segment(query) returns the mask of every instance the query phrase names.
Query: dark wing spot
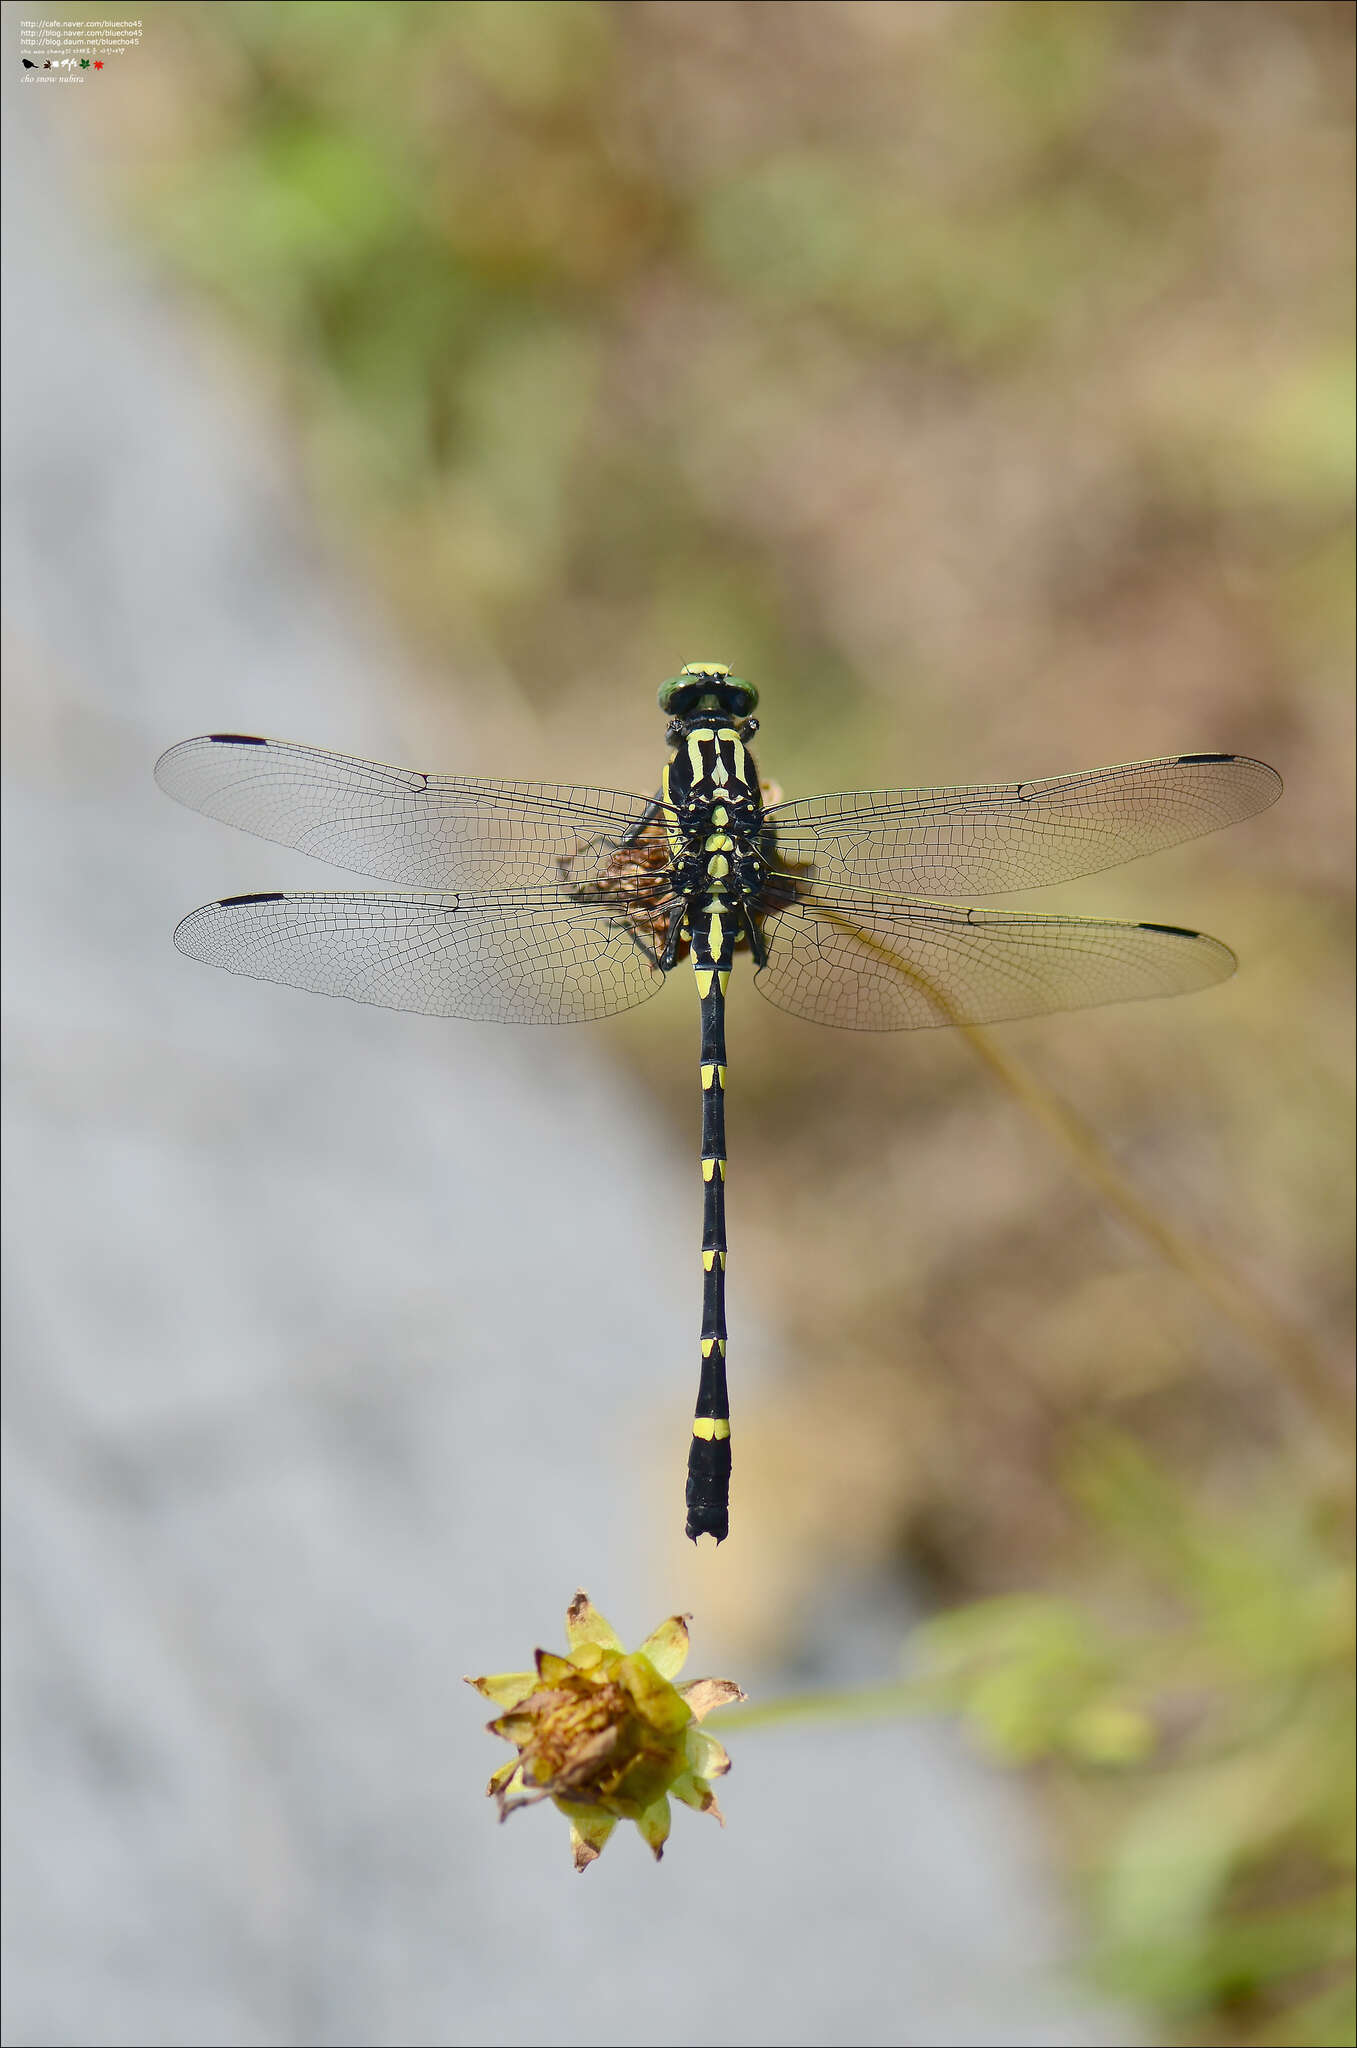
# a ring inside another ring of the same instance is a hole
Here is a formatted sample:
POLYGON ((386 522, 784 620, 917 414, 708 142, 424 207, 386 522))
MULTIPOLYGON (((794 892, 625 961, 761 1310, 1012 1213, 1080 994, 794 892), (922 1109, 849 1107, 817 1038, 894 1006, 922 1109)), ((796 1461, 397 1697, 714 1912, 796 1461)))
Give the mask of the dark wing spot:
POLYGON ((1209 763, 1217 763, 1233 761, 1237 758, 1233 754, 1222 752, 1205 752, 1185 754, 1176 758, 1180 764, 1209 763))
POLYGON ((264 893, 249 893, 218 900, 217 907, 232 907, 245 904, 261 903, 284 900, 284 892, 266 892, 264 893))
POLYGON ((255 746, 267 746, 267 740, 256 736, 232 733, 215 733, 208 736, 209 740, 214 743, 241 744, 255 746))
POLYGON ((1195 939, 1204 936, 1200 932, 1188 928, 1180 927, 1169 924, 1141 921, 1138 928, 1174 935, 1191 937, 1195 939))

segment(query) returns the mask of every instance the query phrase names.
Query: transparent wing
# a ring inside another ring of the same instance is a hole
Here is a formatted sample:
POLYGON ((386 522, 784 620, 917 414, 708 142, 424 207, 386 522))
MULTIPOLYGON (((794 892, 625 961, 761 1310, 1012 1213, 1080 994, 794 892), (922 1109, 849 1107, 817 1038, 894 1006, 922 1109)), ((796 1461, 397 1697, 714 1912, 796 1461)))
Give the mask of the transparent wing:
POLYGON ((187 740, 162 755, 155 772, 160 788, 187 807, 265 838, 376 878, 415 887, 492 889, 555 883, 558 862, 594 836, 621 837, 639 822, 648 808, 643 798, 618 792, 424 774, 302 745, 235 735, 214 735, 187 740))
POLYGON ((1219 829, 1263 810, 1281 794, 1282 780, 1269 766, 1246 757, 1223 754, 1191 754, 1026 783, 953 789, 874 791, 815 796, 777 806, 767 814, 777 833, 774 866, 811 875, 828 886, 936 896, 991 894, 1074 879, 1219 829))
POLYGON ((391 1008, 466 1019, 533 1024, 578 1022, 613 1014, 643 1003, 663 985, 665 976, 623 925, 582 907, 565 891, 544 889, 505 896, 407 896, 373 892, 264 894, 231 898, 206 905, 184 918, 173 936, 181 953, 241 975, 391 1008))
POLYGON ((755 986, 774 1005, 811 1021, 858 1030, 899 1030, 961 1023, 982 1024, 1139 998, 1188 993, 1227 978, 1237 965, 1229 949, 1211 937, 1169 926, 979 910, 945 904, 842 895, 822 901, 812 893, 768 915, 763 926, 768 964, 755 976, 755 986))

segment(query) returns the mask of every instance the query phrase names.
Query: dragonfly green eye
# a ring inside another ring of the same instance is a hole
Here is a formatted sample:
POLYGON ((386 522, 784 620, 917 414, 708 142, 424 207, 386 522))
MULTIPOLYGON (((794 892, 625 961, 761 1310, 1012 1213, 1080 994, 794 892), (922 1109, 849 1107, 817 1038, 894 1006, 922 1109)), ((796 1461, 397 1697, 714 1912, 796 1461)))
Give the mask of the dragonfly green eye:
POLYGON ((685 716, 696 710, 705 710, 728 717, 743 717, 752 712, 758 701, 757 688, 733 674, 727 665, 711 662, 696 662, 685 665, 678 676, 662 683, 658 695, 659 708, 668 716, 685 716))

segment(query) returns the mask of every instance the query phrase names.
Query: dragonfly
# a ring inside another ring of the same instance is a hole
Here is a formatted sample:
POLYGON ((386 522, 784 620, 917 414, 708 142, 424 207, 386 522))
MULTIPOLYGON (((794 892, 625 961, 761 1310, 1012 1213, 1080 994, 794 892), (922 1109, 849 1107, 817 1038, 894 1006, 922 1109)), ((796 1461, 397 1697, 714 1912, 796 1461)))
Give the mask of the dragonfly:
POLYGON ((975 908, 954 899, 1064 883, 1256 815, 1282 793, 1277 772, 1249 756, 1205 751, 1004 785, 856 791, 791 799, 761 780, 751 750, 759 692, 724 663, 690 662, 658 690, 669 752, 656 795, 416 772, 299 744, 228 732, 192 738, 168 750, 154 772, 165 793, 205 815, 397 888, 227 896, 191 912, 173 934, 184 955, 238 974, 390 1008, 465 1019, 552 1026, 615 1015, 651 999, 683 961, 693 968, 700 1016, 702 1281, 699 1383, 688 1459, 686 1534, 728 1536, 731 1443, 726 1361, 726 996, 737 955, 752 963, 754 987, 776 1007, 817 1024, 864 1031, 989 1024, 1030 1015, 1195 991, 1227 979, 1238 963, 1221 941, 1179 925, 975 908))

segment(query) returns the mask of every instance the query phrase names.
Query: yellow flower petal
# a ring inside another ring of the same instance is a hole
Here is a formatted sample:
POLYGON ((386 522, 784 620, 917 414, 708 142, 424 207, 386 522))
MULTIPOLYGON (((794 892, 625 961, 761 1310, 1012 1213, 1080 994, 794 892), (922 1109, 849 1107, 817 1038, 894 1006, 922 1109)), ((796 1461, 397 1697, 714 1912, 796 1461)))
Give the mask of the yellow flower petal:
POLYGON ((713 1795, 705 1780, 696 1777, 691 1770, 686 1770, 677 1777, 669 1788, 670 1794, 686 1805, 698 1811, 705 1811, 712 1801, 713 1795))
POLYGON ((511 1812, 540 1802, 546 1795, 544 1791, 531 1789, 526 1783, 521 1765, 516 1762, 496 1772, 487 1787, 487 1795, 497 1798, 500 1822, 504 1821, 511 1812))
POLYGON ((616 1818, 597 1809, 584 1807, 558 1799, 554 1803, 571 1821, 571 1844, 575 1869, 581 1872, 600 1856, 604 1847, 617 1825, 616 1818))
POLYGON ((531 1711, 511 1710, 487 1725, 489 1732, 520 1745, 530 1739, 536 1725, 535 1716, 531 1711))
POLYGON ((569 1661, 544 1650, 539 1649, 535 1654, 538 1678, 547 1686, 559 1685, 562 1680, 572 1678, 575 1674, 575 1668, 569 1661))
POLYGON ((662 1678, 672 1680, 682 1668, 688 1654, 689 1642, 686 1615, 675 1615, 663 1622, 641 1645, 637 1654, 647 1657, 662 1678))
POLYGON ((662 1795, 658 1800, 641 1814, 636 1822, 639 1831, 651 1849, 657 1861, 661 1859, 664 1845, 670 1832, 671 1816, 668 1798, 662 1795))
POLYGON ((587 1594, 581 1589, 574 1597, 566 1613, 567 1638, 572 1652, 585 1643, 595 1643, 605 1648, 621 1651, 623 1646, 619 1637, 607 1621, 592 1604, 587 1594))
POLYGON ((689 1708, 666 1678, 658 1674, 651 1660, 641 1651, 618 1661, 614 1675, 616 1682, 630 1694, 638 1712, 651 1727, 662 1734, 674 1735, 688 1726, 692 1718, 689 1708))
POLYGON ((687 1733, 686 1752, 690 1769, 698 1776, 709 1779, 725 1775, 730 1769, 730 1758, 721 1744, 703 1730, 694 1727, 687 1733))
POLYGON ((745 1700, 747 1696, 734 1681, 704 1678, 677 1687, 696 1720, 700 1721, 716 1707, 745 1700))
POLYGON ((536 1689, 539 1681, 536 1672, 498 1674, 464 1680, 483 1695, 502 1707, 512 1708, 518 1705, 536 1689))
POLYGON ((706 1780, 686 1771, 669 1788, 670 1795, 696 1811, 712 1814, 723 1827, 725 1822, 714 1793, 706 1780))

